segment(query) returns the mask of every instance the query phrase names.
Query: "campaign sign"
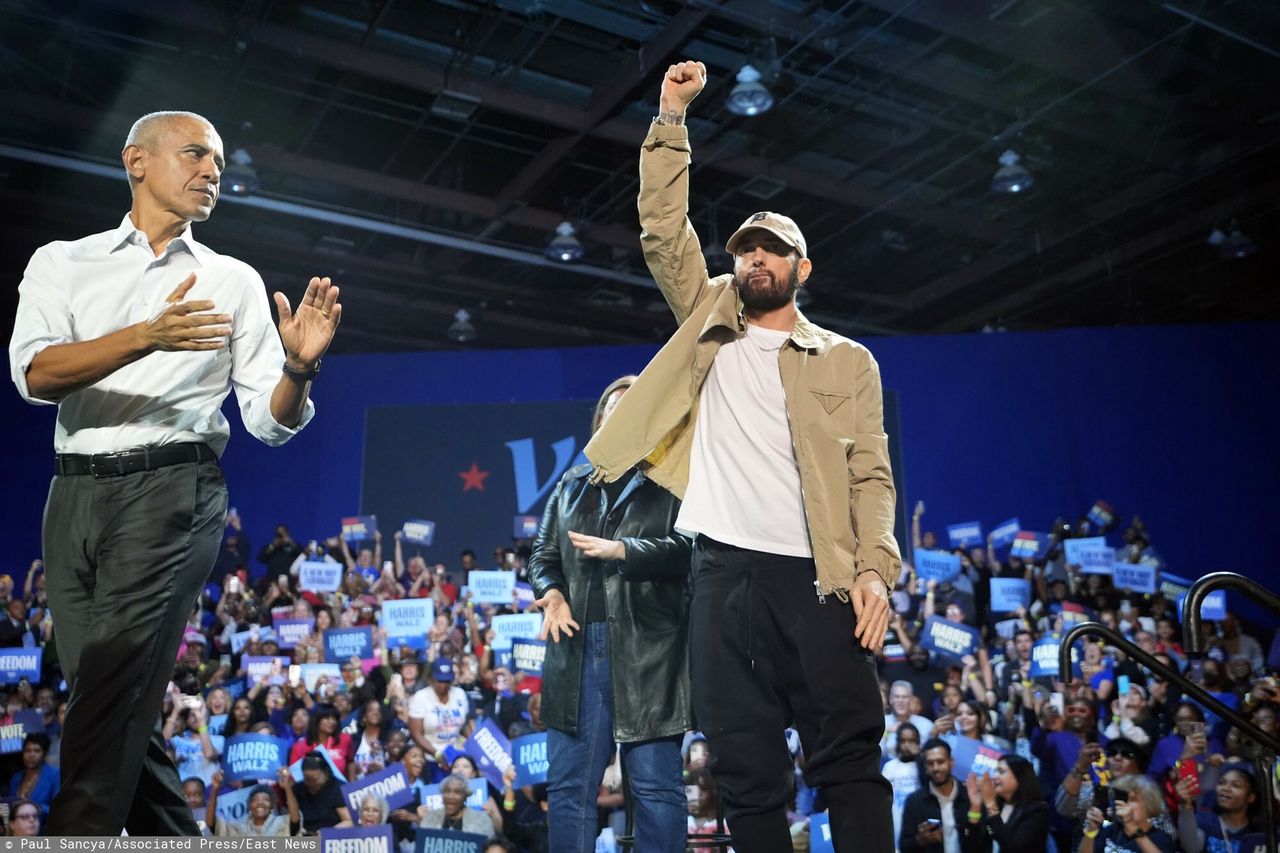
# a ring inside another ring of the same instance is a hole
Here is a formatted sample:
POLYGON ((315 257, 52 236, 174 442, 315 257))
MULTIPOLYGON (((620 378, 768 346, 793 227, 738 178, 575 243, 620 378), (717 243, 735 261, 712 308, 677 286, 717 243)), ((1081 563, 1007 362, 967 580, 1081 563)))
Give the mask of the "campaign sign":
POLYGON ((354 816, 359 815, 361 799, 368 794, 382 795, 393 810, 407 804, 413 800, 413 793, 403 763, 395 763, 380 771, 369 774, 355 781, 341 786, 342 795, 350 813, 354 816))
POLYGON ((300 566, 298 578, 299 589, 303 591, 324 592, 334 592, 340 588, 343 572, 343 563, 322 561, 304 561, 300 566))
MULTIPOLYGON (((374 827, 352 828, 322 828, 319 833, 320 847, 319 853, 396 853, 398 847, 395 842, 393 829, 388 823, 374 827)), ((351 809, 353 820, 357 815, 357 809, 351 809)))
POLYGON ((264 681, 268 684, 276 684, 283 685, 286 680, 287 669, 291 661, 290 657, 282 656, 245 656, 242 661, 246 674, 247 684, 251 687, 260 681, 264 681))
MULTIPOLYGON (((330 768, 332 774, 335 780, 345 778, 345 774, 339 768, 327 749, 321 745, 317 745, 310 751, 318 753, 323 756, 330 768)), ((303 783, 303 777, 302 764, 306 757, 305 755, 288 766, 289 773, 294 778, 295 782, 303 783)))
POLYGON ((274 779, 279 769, 287 764, 289 744, 279 738, 264 734, 242 734, 227 738, 221 757, 221 764, 225 781, 232 782, 265 779, 274 779))
MULTIPOLYGON (((248 802, 254 786, 249 786, 225 792, 218 795, 216 806, 216 816, 226 822, 244 821, 248 816, 248 802)), ((200 810, 200 814, 205 814, 203 806, 200 810)))
POLYGON ((531 539, 536 537, 540 524, 540 517, 536 515, 514 515, 513 534, 513 538, 518 539, 531 539))
POLYGON ((527 674, 541 674, 546 645, 545 641, 534 639, 525 639, 513 639, 511 649, 511 667, 527 674))
POLYGON ((1108 503, 1099 499, 1090 510, 1087 517, 1096 526, 1100 529, 1105 529, 1109 527, 1114 520, 1114 508, 1108 503))
POLYGON ((1012 640, 1018 630, 1024 623, 1022 618, 1011 618, 994 623, 995 630, 998 636, 1006 640, 1012 640))
POLYGON ((973 521, 947 526, 948 537, 952 548, 969 548, 983 544, 981 522, 973 521))
POLYGON ((520 611, 524 611, 533 606, 535 599, 531 585, 525 582, 516 581, 514 588, 517 606, 520 611))
MULTIPOLYGON (((1061 644, 1061 637, 1057 635, 1050 635, 1041 639, 1034 644, 1032 652, 1032 664, 1029 672, 1030 678, 1053 677, 1060 677, 1059 652, 1061 644)), ((1079 652, 1073 648, 1071 654, 1073 670, 1078 668, 1079 652)))
POLYGON ((230 643, 232 654, 240 654, 248 643, 258 633, 256 629, 247 630, 233 633, 230 638, 230 643))
POLYGON ((206 725, 210 736, 223 736, 228 714, 215 714, 207 717, 206 725))
POLYGON ((42 661, 43 649, 36 647, 28 648, 18 647, 0 649, 0 682, 8 684, 15 684, 25 679, 34 684, 39 683, 42 661))
POLYGON ((1112 571, 1113 579, 1113 586, 1118 589, 1127 589, 1133 592, 1144 593, 1154 593, 1156 589, 1156 579, 1157 573, 1155 567, 1126 563, 1115 563, 1112 571))
POLYGON ((483 725, 476 728, 473 734, 466 740, 465 751, 474 758, 482 773, 500 791, 503 787, 503 774, 512 763, 510 741, 504 736, 491 719, 486 719, 483 725))
POLYGON ((354 516, 342 518, 342 537, 348 544, 373 539, 377 529, 377 521, 376 516, 369 515, 365 516, 354 516))
POLYGON ((813 853, 835 853, 829 820, 829 812, 824 812, 812 814, 809 820, 809 850, 813 853))
POLYGON ((508 614, 498 615, 493 618, 492 625, 495 635, 493 646, 495 650, 509 650, 513 640, 517 638, 538 637, 541 633, 543 616, 539 611, 525 614, 508 614))
POLYGON ((435 522, 426 520, 411 519, 404 522, 402 529, 402 538, 404 542, 430 547, 433 541, 435 530, 435 522))
POLYGON ((278 647, 282 649, 291 649, 308 637, 314 630, 314 617, 296 619, 294 618, 278 619, 273 622, 273 627, 278 636, 278 647))
POLYGON ((487 837, 483 835, 447 830, 417 827, 414 853, 482 853, 488 841, 487 837))
POLYGON ((343 663, 353 656, 362 659, 373 658, 375 654, 372 626, 330 629, 322 633, 326 663, 343 663))
POLYGON ((914 552, 915 567, 918 577, 924 580, 933 580, 940 583, 950 581, 960 574, 960 556, 941 551, 920 549, 914 552))
POLYGON ((516 787, 539 784, 547 781, 548 762, 547 743, 547 734, 542 732, 517 738, 511 743, 512 755, 517 771, 514 783, 516 787))
POLYGON ((1114 548, 1109 547, 1085 548, 1079 552, 1080 561, 1078 564, 1082 573, 1087 574, 1112 574, 1115 563, 1116 552, 1114 548))
POLYGON ((1067 601, 1062 603, 1059 613, 1063 619, 1064 627, 1068 628, 1077 623, 1088 621, 1093 618, 1093 613, 1082 605, 1067 601))
POLYGON ((393 647, 406 646, 420 650, 426 648, 426 637, 434 621, 434 601, 429 598, 410 598, 397 600, 387 600, 383 602, 379 626, 386 630, 389 645, 393 647))
POLYGON ((1082 551, 1091 548, 1097 548, 1106 547, 1106 541, 1104 537, 1069 538, 1063 541, 1066 564, 1080 566, 1082 562, 1080 556, 1082 551))
POLYGON ((1002 755, 1000 751, 984 744, 980 740, 961 736, 948 739, 954 764, 952 773, 955 778, 962 781, 966 780, 970 772, 979 776, 994 775, 997 769, 997 765, 1002 755))
POLYGON ((979 631, 968 626, 935 616, 930 616, 921 630, 921 645, 930 650, 949 657, 960 659, 967 655, 975 654, 979 641, 979 631))
POLYGON ((1048 534, 1022 530, 1016 534, 1011 544, 1010 556, 1031 560, 1043 558, 1047 554, 1049 542, 1048 534))
POLYGON ((468 575, 468 586, 471 592, 473 601, 480 603, 511 604, 513 597, 513 591, 516 578, 515 572, 511 571, 496 570, 494 571, 471 571, 468 575))
MULTIPOLYGON (((1225 590, 1216 590, 1205 596, 1202 600, 1200 610, 1201 620, 1220 621, 1226 618, 1226 605, 1225 590)), ((1186 597, 1185 595, 1177 599, 1177 615, 1180 622, 1183 618, 1184 604, 1186 597)))
POLYGON ((991 540, 994 547, 1000 548, 1008 546, 1012 544, 1016 536, 1021 530, 1020 522, 1018 518, 1014 517, 997 525, 991 532, 991 540))
POLYGON ((990 610, 995 613, 1005 613, 1014 612, 1019 608, 1025 608, 1029 606, 1031 593, 1031 582, 1022 578, 1001 578, 990 579, 990 610))
MULTIPOLYGON (((473 778, 468 780, 468 784, 470 791, 465 804, 469 808, 482 811, 489 797, 487 780, 483 778, 473 778)), ((443 800, 439 784, 425 785, 416 782, 415 787, 419 794, 421 803, 429 810, 443 810, 443 800)))
POLYGON ((341 682, 340 665, 335 663, 323 663, 321 664, 301 664, 300 669, 300 677, 308 692, 314 693, 321 677, 328 676, 331 683, 341 682))
POLYGON ((12 722, 0 726, 0 753, 16 753, 21 752, 25 738, 28 734, 44 732, 45 728, 42 713, 36 709, 24 709, 15 712, 12 716, 12 722))
POLYGON ((224 682, 221 686, 228 694, 229 699, 232 701, 244 695, 247 691, 246 681, 244 677, 239 677, 224 682))
POLYGON ((1184 596, 1189 592, 1192 582, 1168 572, 1161 572, 1159 580, 1160 584, 1159 589, 1164 598, 1170 600, 1175 600, 1184 596))

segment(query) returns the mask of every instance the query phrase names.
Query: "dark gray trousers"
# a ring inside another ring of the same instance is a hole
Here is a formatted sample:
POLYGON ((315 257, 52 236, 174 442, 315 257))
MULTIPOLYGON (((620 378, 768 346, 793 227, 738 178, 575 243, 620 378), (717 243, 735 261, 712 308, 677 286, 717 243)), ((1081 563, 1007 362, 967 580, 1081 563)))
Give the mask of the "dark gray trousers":
POLYGON ((175 765, 166 753, 159 717, 185 624, 217 556, 228 497, 221 469, 214 463, 186 463, 118 477, 55 476, 44 515, 43 541, 48 593, 58 654, 71 691, 61 744, 61 789, 51 805, 47 834, 117 836, 124 827, 132 835, 198 835, 198 828, 184 798, 175 765))

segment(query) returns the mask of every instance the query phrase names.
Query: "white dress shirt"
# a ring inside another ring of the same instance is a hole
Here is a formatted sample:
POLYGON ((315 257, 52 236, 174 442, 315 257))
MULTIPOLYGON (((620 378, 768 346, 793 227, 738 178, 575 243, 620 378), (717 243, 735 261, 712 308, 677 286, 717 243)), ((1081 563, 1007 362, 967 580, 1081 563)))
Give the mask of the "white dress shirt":
POLYGON ((287 441, 314 416, 314 405, 308 400, 297 428, 277 424, 270 411, 270 397, 282 374, 284 351, 273 321, 263 280, 248 264, 217 253, 193 239, 189 226, 157 257, 127 214, 118 228, 73 241, 49 243, 37 250, 25 270, 9 353, 12 378, 22 397, 32 404, 54 404, 31 395, 25 374, 35 356, 47 346, 95 339, 158 315, 170 294, 193 272, 198 277, 186 300, 213 300, 215 313, 232 315, 230 346, 214 351, 154 352, 118 370, 93 385, 71 393, 59 403, 54 445, 58 453, 101 453, 176 442, 205 442, 220 456, 231 434, 220 407, 233 386, 246 430, 265 443, 275 447, 287 441))

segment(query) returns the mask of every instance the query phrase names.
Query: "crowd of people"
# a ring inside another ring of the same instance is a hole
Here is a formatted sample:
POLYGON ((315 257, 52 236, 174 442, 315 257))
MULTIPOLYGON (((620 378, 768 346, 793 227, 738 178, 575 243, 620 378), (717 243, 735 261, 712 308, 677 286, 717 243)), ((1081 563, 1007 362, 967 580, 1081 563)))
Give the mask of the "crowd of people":
MULTIPOLYGON (((469 550, 453 566, 431 565, 397 534, 350 544, 340 537, 300 545, 282 525, 268 544, 253 554, 240 517, 230 513, 218 563, 186 630, 163 715, 163 731, 194 814, 210 835, 312 835, 325 827, 391 825, 400 842, 411 843, 417 826, 473 832, 491 839, 487 851, 547 851, 546 785, 516 786, 514 768, 477 803, 470 780, 482 778, 479 757, 465 752, 465 740, 478 723, 491 719, 509 738, 544 731, 539 676, 512 668, 494 647, 493 618, 528 606, 514 596, 510 606, 475 603, 466 587, 468 573, 487 567, 469 550), (246 657, 282 655, 299 665, 324 661, 324 630, 372 625, 375 658, 342 661, 338 675, 308 683, 284 666, 246 685, 246 657), (220 763, 227 738, 249 733, 273 734, 290 744, 287 768, 267 780, 228 782, 220 763), (390 640, 377 622, 384 601, 430 597, 437 615, 421 650, 390 640), (394 808, 372 793, 352 810, 339 786, 401 762, 415 798, 394 808), (308 559, 341 563, 343 582, 334 594, 300 590, 299 569, 308 559), (282 618, 314 618, 314 630, 287 650, 273 623, 282 618), (241 819, 219 816, 218 800, 251 787, 241 819), (427 785, 438 785, 438 798, 425 798, 427 785)), ((1084 518, 1073 528, 1059 522, 1045 558, 1023 561, 992 546, 958 549, 962 572, 949 582, 923 581, 909 565, 892 597, 894 615, 879 666, 884 711, 883 772, 894 790, 894 824, 899 851, 924 853, 1127 850, 1240 853, 1242 839, 1263 831, 1262 807, 1268 788, 1254 767, 1258 744, 1120 650, 1092 640, 1080 649, 1079 674, 1069 682, 1035 673, 1034 644, 1087 617, 1111 626, 1167 666, 1187 671, 1175 601, 1113 588, 1106 574, 1084 574, 1064 561, 1060 540, 1094 532, 1084 518), (921 630, 931 615, 977 629, 982 639, 973 654, 951 659, 927 648, 921 630), (988 580, 1025 577, 1035 589, 1029 606, 1010 613, 992 612, 988 580)), ((28 732, 19 753, 11 753, 7 832, 34 835, 58 787, 60 723, 67 706, 38 560, 18 590, 9 576, 0 576, 0 644, 44 648, 42 678, 8 686, 5 720, 42 718, 43 730, 28 732)), ((1262 642, 1229 614, 1205 625, 1207 652, 1199 678, 1205 689, 1273 735, 1280 694, 1262 642)), ((717 822, 716 786, 706 739, 690 731, 683 747, 690 832, 713 830, 717 822)), ((823 809, 821 792, 805 787, 799 739, 790 733, 796 771, 792 823, 795 850, 809 849, 809 818, 823 809)), ((599 783, 599 828, 622 834, 622 782, 615 758, 599 783)), ((1136 518, 1124 533, 1119 557, 1134 563, 1159 559, 1136 518)), ((529 548, 519 543, 495 547, 492 566, 524 578, 529 548)), ((912 528, 915 550, 942 550, 917 505, 912 528)))

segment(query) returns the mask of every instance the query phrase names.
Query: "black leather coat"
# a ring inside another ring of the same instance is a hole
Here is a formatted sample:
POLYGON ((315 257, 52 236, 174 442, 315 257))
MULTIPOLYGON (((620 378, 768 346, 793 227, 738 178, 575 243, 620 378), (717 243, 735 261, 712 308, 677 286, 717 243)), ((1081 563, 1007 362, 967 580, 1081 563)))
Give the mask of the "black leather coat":
MULTIPOLYGON (((672 530, 679 510, 679 500, 638 471, 611 508, 603 490, 587 481, 593 467, 583 464, 567 471, 549 498, 528 567, 531 585, 537 599, 556 587, 564 594, 574 618, 583 628, 591 577, 599 561, 582 556, 569 542, 568 531, 623 541, 628 558, 603 564, 614 704, 614 737, 623 743, 681 734, 692 727, 688 653, 691 541, 672 530)), ((556 643, 548 639, 544 663, 542 717, 548 726, 577 735, 584 645, 581 631, 556 643)))

